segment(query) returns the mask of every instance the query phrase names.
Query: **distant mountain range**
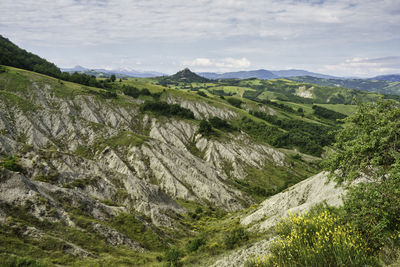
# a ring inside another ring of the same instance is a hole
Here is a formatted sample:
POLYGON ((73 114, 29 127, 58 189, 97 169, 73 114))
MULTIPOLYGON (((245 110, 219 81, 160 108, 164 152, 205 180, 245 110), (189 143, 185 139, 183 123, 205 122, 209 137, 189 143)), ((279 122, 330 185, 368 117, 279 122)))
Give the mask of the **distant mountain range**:
POLYGON ((267 79, 273 79, 293 77, 300 76, 309 76, 318 78, 333 79, 343 79, 340 77, 336 77, 318 73, 311 72, 304 70, 290 69, 292 70, 283 70, 273 71, 262 69, 257 70, 243 71, 222 73, 204 72, 200 72, 196 74, 206 78, 211 79, 246 79, 250 78, 267 79))
POLYGON ((93 75, 97 77, 107 77, 111 75, 111 74, 115 74, 118 78, 130 77, 145 78, 161 76, 165 76, 166 74, 154 71, 139 71, 128 68, 110 69, 92 69, 86 68, 78 65, 72 68, 62 68, 61 70, 65 72, 69 72, 74 73, 72 72, 84 73, 89 75, 93 75))
MULTIPOLYGON (((195 74, 208 79, 247 79, 251 78, 266 79, 293 78, 294 77, 308 77, 324 79, 347 80, 353 80, 357 78, 339 77, 318 73, 298 69, 282 70, 275 70, 277 71, 260 69, 259 70, 255 70, 231 72, 222 73, 208 72, 199 72, 195 74)), ((73 73, 73 72, 84 73, 89 75, 93 75, 97 77, 108 77, 112 74, 115 74, 117 78, 135 77, 140 78, 148 78, 153 77, 168 76, 167 74, 155 71, 139 71, 129 68, 107 69, 94 69, 86 68, 78 65, 72 68, 61 68, 61 71, 73 73)), ((395 82, 400 82, 400 74, 391 74, 389 75, 383 75, 365 79, 357 79, 360 80, 375 80, 395 82)))
POLYGON ((370 79, 372 80, 381 80, 395 82, 400 82, 400 74, 392 74, 388 75, 385 75, 377 76, 373 78, 370 79))
POLYGON ((391 94, 400 95, 400 75, 385 75, 383 76, 378 76, 373 78, 365 79, 352 79, 348 78, 344 79, 333 79, 319 78, 308 76, 304 76, 288 77, 287 79, 298 82, 314 84, 322 86, 335 87, 340 87, 358 90, 373 92, 377 92, 383 94, 391 94))
POLYGON ((267 79, 271 79, 280 78, 268 70, 260 69, 261 70, 242 71, 234 72, 220 73, 222 74, 210 72, 202 72, 196 73, 199 75, 206 78, 211 79, 245 79, 252 78, 267 79))

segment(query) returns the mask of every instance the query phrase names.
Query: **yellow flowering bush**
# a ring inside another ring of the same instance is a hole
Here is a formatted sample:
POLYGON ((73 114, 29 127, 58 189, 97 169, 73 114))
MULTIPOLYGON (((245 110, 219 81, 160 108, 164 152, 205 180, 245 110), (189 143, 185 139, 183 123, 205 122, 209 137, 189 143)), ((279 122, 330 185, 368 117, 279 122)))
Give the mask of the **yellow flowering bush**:
POLYGON ((253 258, 248 261, 248 266, 258 267, 269 266, 375 266, 376 264, 373 257, 369 256, 368 249, 365 242, 357 232, 347 223, 343 223, 339 216, 335 215, 327 209, 321 209, 317 212, 300 214, 290 214, 288 218, 281 221, 275 228, 278 237, 270 247, 270 254, 262 258, 258 257, 253 258))

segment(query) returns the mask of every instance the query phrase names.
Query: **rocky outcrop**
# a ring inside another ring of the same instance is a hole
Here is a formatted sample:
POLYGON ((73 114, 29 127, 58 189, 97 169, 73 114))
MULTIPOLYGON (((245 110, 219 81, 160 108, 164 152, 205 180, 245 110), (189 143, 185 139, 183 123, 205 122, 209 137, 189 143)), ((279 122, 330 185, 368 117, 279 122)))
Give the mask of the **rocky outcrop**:
POLYGON ((204 101, 193 101, 178 97, 172 96, 168 96, 166 100, 169 103, 173 104, 177 104, 192 111, 196 119, 205 119, 213 117, 218 117, 222 119, 231 119, 239 116, 239 114, 227 107, 218 107, 214 105, 208 103, 204 101))
POLYGON ((265 239, 252 244, 248 246, 229 253, 220 257, 212 264, 207 266, 212 267, 229 267, 233 266, 238 267, 242 267, 246 266, 246 262, 252 257, 261 255, 265 255, 270 245, 273 241, 273 239, 265 239))
POLYGON ((231 141, 223 143, 215 140, 209 140, 200 137, 196 143, 197 148, 204 153, 204 159, 218 169, 223 170, 230 176, 238 179, 242 179, 246 176, 245 167, 249 167, 261 168, 266 164, 274 164, 278 166, 282 166, 285 165, 285 155, 277 150, 267 146, 251 142, 249 138, 246 135, 242 134, 238 136, 231 135, 231 141), (232 168, 227 169, 226 165, 227 162, 232 168))
POLYGON ((98 223, 94 223, 92 226, 94 230, 95 231, 101 235, 106 238, 107 243, 108 243, 115 246, 122 245, 128 246, 130 248, 140 252, 144 252, 144 250, 138 243, 133 241, 126 236, 114 230, 104 226, 98 223))
POLYGON ((242 219, 240 224, 247 225, 256 223, 253 227, 253 229, 262 230, 268 229, 281 219, 287 217, 289 212, 292 213, 301 213, 308 210, 314 206, 321 203, 325 203, 331 206, 340 206, 342 203, 342 196, 344 192, 344 188, 339 186, 334 182, 328 180, 326 172, 322 172, 301 182, 289 188, 285 191, 275 195, 265 200, 256 211, 242 219))
POLYGON ((260 234, 266 234, 264 239, 255 243, 228 253, 217 258, 211 266, 215 267, 224 266, 236 266, 241 267, 245 266, 247 260, 255 256, 263 256, 267 254, 270 244, 275 240, 273 236, 264 233, 267 230, 278 222, 283 218, 287 217, 289 213, 301 213, 306 211, 318 204, 325 203, 331 206, 339 206, 343 203, 341 198, 344 192, 343 187, 338 187, 335 182, 327 180, 327 172, 322 172, 301 182, 289 188, 285 191, 271 197, 262 202, 256 210, 250 214, 245 216, 241 220, 241 224, 249 226, 252 231, 260 232, 260 234))

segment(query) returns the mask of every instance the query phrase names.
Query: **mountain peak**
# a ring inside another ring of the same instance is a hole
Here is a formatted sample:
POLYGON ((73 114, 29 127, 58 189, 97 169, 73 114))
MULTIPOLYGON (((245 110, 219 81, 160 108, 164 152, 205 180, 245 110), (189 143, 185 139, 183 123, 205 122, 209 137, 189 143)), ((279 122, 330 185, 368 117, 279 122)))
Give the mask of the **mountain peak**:
POLYGON ((205 82, 209 80, 205 78, 200 76, 193 72, 188 68, 186 68, 182 70, 171 76, 172 79, 181 81, 196 82, 205 82))

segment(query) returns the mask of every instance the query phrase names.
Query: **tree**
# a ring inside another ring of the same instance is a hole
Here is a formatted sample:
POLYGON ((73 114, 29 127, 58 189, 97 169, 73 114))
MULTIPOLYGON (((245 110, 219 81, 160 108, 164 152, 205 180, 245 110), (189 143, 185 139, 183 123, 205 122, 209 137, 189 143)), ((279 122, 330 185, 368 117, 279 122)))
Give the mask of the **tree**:
POLYGON ((382 256, 387 265, 397 258, 389 255, 396 255, 400 242, 399 234, 400 230, 400 121, 400 103, 389 100, 381 100, 374 104, 360 104, 357 111, 345 120, 344 129, 339 132, 336 137, 335 151, 328 156, 325 165, 339 183, 345 181, 350 182, 364 174, 370 179, 370 183, 360 183, 349 186, 343 202, 344 217, 361 235, 367 243, 367 252, 374 255, 387 254, 382 256))
POLYGON ((200 123, 199 128, 199 133, 203 135, 204 136, 209 136, 211 134, 212 130, 211 124, 207 121, 206 120, 202 120, 200 123))
POLYGON ((115 74, 112 74, 110 78, 111 82, 115 82, 116 78, 115 74))
POLYGON ((345 124, 343 129, 336 135, 336 143, 334 146, 334 152, 329 155, 325 163, 326 167, 339 182, 348 181, 352 181, 364 174, 375 179, 385 179, 388 177, 398 176, 400 172, 400 103, 389 100, 380 100, 374 104, 359 104, 358 110, 351 116, 345 119, 345 124))

